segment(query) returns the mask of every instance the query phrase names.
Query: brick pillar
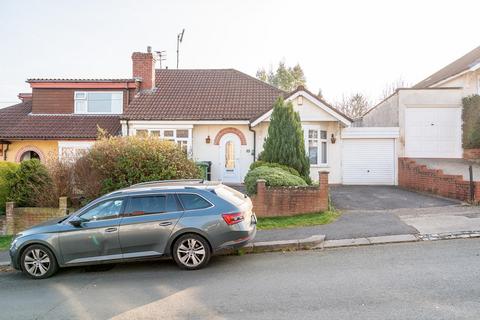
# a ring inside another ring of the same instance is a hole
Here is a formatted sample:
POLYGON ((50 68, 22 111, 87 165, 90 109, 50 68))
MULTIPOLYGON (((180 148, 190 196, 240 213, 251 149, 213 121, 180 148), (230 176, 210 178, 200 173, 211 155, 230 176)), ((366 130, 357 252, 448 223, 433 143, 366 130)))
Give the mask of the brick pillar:
POLYGON ((266 180, 262 179, 258 179, 260 180, 257 180, 257 193, 255 197, 255 213, 261 216, 265 215, 266 211, 265 206, 265 202, 266 184, 266 180))
POLYGON ((16 230, 15 229, 14 213, 14 209, 16 205, 15 202, 6 202, 6 229, 5 233, 8 235, 10 235, 15 234, 16 230))
POLYGON ((60 197, 59 200, 59 209, 64 215, 68 214, 68 197, 60 197))
POLYGON ((320 206, 323 210, 327 210, 329 206, 329 182, 328 178, 329 172, 327 171, 320 171, 319 174, 319 179, 320 197, 318 197, 320 203, 321 201, 320 206))

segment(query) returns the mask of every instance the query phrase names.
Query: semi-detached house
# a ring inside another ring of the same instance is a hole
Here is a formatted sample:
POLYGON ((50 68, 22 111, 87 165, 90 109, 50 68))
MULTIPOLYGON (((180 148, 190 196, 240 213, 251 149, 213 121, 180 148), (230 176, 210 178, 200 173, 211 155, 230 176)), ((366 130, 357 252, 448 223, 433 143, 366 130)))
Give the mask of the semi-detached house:
POLYGON ((329 182, 336 184, 397 184, 396 151, 398 127, 351 128, 351 119, 302 86, 291 92, 285 92, 234 69, 211 69, 185 70, 155 69, 156 56, 150 49, 145 52, 135 52, 132 56, 132 79, 31 79, 32 94, 22 95, 23 103, 0 110, 0 152, 2 160, 19 161, 34 157, 44 161, 49 157, 73 158, 95 141, 99 127, 111 135, 148 135, 176 142, 194 161, 211 161, 212 179, 233 183, 241 183, 251 164, 262 150, 266 138, 273 104, 280 95, 291 102, 300 115, 305 139, 305 147, 310 160, 312 179, 318 180, 318 171, 330 171, 329 182))

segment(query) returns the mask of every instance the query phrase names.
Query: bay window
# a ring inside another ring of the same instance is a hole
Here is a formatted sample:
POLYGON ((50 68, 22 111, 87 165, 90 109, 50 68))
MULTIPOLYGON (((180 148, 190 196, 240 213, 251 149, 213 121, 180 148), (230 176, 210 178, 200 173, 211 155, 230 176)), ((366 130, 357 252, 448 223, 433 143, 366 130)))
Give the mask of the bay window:
POLYGON ((148 136, 157 137, 161 139, 173 142, 179 146, 188 156, 191 152, 191 142, 192 138, 191 133, 191 129, 171 129, 169 128, 161 129, 154 128, 156 129, 136 129, 135 132, 136 135, 145 137, 148 136))
POLYGON ((75 91, 74 96, 74 101, 75 113, 80 114, 121 114, 123 111, 123 91, 113 91, 109 92, 105 91, 75 91))
POLYGON ((327 131, 316 128, 306 128, 305 132, 306 134, 305 141, 306 139, 306 149, 310 164, 313 165, 327 165, 327 131))

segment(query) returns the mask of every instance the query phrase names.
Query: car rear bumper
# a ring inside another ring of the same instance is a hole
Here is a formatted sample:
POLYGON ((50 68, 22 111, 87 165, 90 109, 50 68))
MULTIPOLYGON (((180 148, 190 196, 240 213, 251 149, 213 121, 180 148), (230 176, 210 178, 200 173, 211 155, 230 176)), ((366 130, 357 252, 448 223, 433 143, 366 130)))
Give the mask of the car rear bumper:
POLYGON ((223 249, 238 249, 244 246, 253 241, 256 235, 257 230, 256 225, 256 218, 254 215, 254 219, 251 225, 249 230, 243 230, 233 231, 234 239, 226 242, 220 245, 218 249, 222 250, 223 249))

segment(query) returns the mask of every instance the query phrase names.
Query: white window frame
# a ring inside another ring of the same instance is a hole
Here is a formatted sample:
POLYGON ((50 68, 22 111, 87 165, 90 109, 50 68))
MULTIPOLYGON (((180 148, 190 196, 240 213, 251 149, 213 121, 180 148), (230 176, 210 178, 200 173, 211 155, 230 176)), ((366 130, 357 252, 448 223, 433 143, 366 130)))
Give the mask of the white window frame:
POLYGON ((77 159, 75 158, 80 155, 80 151, 85 151, 89 149, 93 146, 94 142, 95 141, 59 141, 58 144, 58 159, 62 161, 65 160, 69 161, 73 161, 77 159), (73 149, 78 150, 74 153, 77 155, 73 158, 67 157, 66 159, 64 156, 64 150, 62 149, 73 149))
POLYGON ((147 128, 139 127, 132 130, 134 135, 136 135, 138 131, 147 131, 150 137, 152 131, 160 131, 160 136, 157 138, 165 140, 171 141, 178 145, 178 141, 187 141, 187 154, 190 159, 193 155, 192 150, 192 127, 178 127, 156 127, 152 128, 152 127, 147 128), (185 137, 177 137, 177 130, 188 130, 188 136, 184 138, 185 137), (173 131, 173 136, 169 136, 165 137, 164 132, 166 131, 173 131))
POLYGON ((75 114, 123 114, 124 95, 123 91, 117 90, 118 91, 113 90, 115 91, 75 91, 74 94, 74 108, 75 114), (117 112, 89 112, 88 109, 88 97, 89 93, 101 93, 116 94, 120 94, 121 106, 119 111, 117 112), (77 101, 84 101, 85 103, 85 111, 83 112, 79 111, 77 105, 77 101), (83 97, 78 97, 76 96, 80 96, 83 95, 83 97))
POLYGON ((317 132, 318 151, 317 158, 317 163, 311 163, 310 166, 313 167, 328 167, 329 165, 328 157, 329 153, 328 130, 319 126, 308 125, 310 126, 303 126, 305 145, 305 150, 308 157, 309 155, 309 139, 309 131, 312 130, 317 132), (326 143, 326 162, 322 164, 323 154, 322 143, 326 143), (321 137, 321 132, 325 131, 325 137, 323 140, 321 137))

